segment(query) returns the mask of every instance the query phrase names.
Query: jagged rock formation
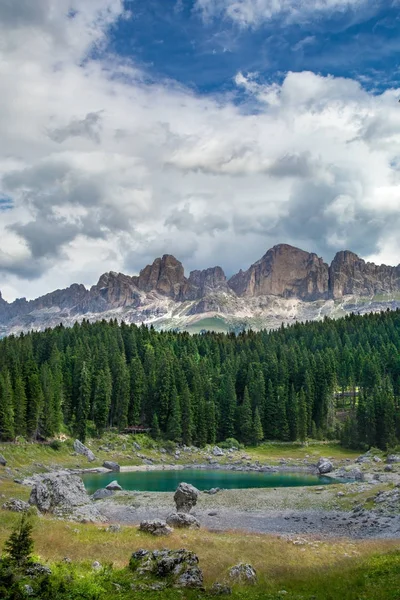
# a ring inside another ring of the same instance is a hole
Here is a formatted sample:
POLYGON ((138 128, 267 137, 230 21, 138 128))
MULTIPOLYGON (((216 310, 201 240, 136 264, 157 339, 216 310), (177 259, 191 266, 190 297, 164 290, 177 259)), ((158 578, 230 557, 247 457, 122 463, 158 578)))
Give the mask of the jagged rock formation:
POLYGON ((239 330, 250 326, 255 329, 277 327, 282 323, 340 315, 350 312, 367 312, 400 307, 400 266, 393 267, 368 263, 350 251, 338 252, 330 266, 316 255, 285 244, 280 244, 267 251, 265 255, 246 270, 233 275, 228 281, 221 267, 217 266, 203 270, 194 270, 186 278, 182 263, 171 255, 165 255, 146 267, 136 277, 114 272, 104 273, 97 283, 88 290, 82 285, 74 284, 63 290, 58 290, 31 301, 22 298, 8 304, 0 295, 0 336, 32 329, 38 330, 61 324, 70 325, 85 318, 91 321, 113 318, 130 323, 151 323, 160 328, 174 328, 183 329, 210 317, 218 317, 223 330, 239 330))
POLYGON ((348 251, 342 251, 337 253, 330 267, 330 292, 333 298, 341 298, 346 295, 370 296, 378 294, 392 293, 399 292, 400 288, 400 265, 396 267, 392 267, 384 265, 379 266, 372 263, 367 263, 352 252, 348 251))
POLYGON ((327 264, 315 254, 306 252, 288 245, 282 244, 270 249, 260 260, 255 263, 245 272, 241 271, 229 280, 229 286, 240 296, 253 296, 272 295, 287 298, 296 298, 306 301, 310 301, 328 297, 329 268, 327 264))

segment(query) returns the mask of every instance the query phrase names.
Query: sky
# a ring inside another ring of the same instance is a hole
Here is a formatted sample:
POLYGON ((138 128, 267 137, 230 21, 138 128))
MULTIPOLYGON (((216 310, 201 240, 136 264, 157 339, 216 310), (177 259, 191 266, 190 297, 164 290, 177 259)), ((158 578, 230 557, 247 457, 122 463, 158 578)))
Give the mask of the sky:
POLYGON ((108 270, 134 275, 162 254, 174 254, 184 265, 186 271, 220 265, 228 276, 251 265, 276 243, 288 243, 316 253, 329 262, 338 250, 350 249, 369 261, 400 264, 400 0, 95 0, 0 0, 0 289, 5 300, 34 297, 76 282, 91 286, 108 270))

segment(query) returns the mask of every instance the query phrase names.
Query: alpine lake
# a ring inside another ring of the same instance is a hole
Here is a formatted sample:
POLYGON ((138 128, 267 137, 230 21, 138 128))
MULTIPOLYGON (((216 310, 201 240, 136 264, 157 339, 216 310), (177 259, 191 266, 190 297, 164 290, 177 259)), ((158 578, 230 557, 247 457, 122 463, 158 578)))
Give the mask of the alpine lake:
POLYGON ((160 470, 100 473, 87 473, 82 476, 87 491, 91 494, 100 488, 105 488, 110 482, 117 480, 123 489, 127 491, 170 492, 175 491, 181 482, 190 483, 201 491, 208 490, 212 488, 231 489, 268 488, 310 486, 319 486, 346 481, 304 472, 266 472, 196 469, 160 470))

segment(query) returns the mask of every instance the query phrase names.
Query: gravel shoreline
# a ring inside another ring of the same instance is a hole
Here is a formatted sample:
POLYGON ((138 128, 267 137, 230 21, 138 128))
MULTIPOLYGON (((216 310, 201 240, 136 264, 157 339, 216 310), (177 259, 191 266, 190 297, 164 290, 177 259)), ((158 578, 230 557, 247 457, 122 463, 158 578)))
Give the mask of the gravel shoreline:
MULTIPOLYGON (((306 487, 290 488, 265 488, 238 490, 224 490, 214 495, 200 494, 198 503, 191 513, 199 519, 203 527, 212 531, 238 530, 251 532, 284 535, 314 535, 333 538, 344 537, 359 539, 400 539, 400 514, 376 509, 368 510, 358 505, 352 509, 340 507, 341 497, 337 497, 338 491, 346 490, 350 493, 364 485, 364 489, 375 488, 374 484, 342 484, 313 488, 306 487)), ((168 492, 121 492, 114 497, 100 501, 96 505, 101 513, 112 522, 124 524, 137 524, 144 519, 164 518, 174 510, 173 494, 168 492)))

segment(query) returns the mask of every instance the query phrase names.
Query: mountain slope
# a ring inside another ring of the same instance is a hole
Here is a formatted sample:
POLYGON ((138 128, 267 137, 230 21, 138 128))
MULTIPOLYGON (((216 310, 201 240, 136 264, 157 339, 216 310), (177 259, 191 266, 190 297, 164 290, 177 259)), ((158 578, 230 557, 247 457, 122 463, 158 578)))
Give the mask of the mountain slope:
POLYGON ((317 256, 286 244, 280 244, 267 251, 265 255, 245 271, 240 271, 228 280, 220 266, 193 271, 186 278, 182 263, 171 255, 165 255, 144 268, 136 277, 113 272, 103 274, 97 283, 88 290, 82 285, 74 284, 63 290, 57 290, 34 300, 18 299, 9 304, 0 296, 0 335, 55 326, 61 322, 68 326, 87 317, 90 321, 113 318, 138 323, 152 323, 159 328, 176 328, 196 331, 206 329, 236 330, 247 327, 256 329, 277 327, 282 323, 319 319, 325 316, 341 316, 349 312, 367 312, 400 307, 400 266, 394 267, 368 263, 350 251, 338 251, 330 266, 317 256))

